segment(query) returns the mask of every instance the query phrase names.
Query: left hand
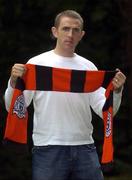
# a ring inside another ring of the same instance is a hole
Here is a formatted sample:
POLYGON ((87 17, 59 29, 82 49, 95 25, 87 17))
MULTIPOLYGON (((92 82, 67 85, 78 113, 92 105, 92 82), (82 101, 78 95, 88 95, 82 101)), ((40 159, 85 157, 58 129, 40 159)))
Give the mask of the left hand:
POLYGON ((118 69, 115 70, 119 71, 115 74, 115 76, 112 81, 114 87, 114 91, 117 93, 120 93, 124 84, 126 80, 126 76, 118 69))

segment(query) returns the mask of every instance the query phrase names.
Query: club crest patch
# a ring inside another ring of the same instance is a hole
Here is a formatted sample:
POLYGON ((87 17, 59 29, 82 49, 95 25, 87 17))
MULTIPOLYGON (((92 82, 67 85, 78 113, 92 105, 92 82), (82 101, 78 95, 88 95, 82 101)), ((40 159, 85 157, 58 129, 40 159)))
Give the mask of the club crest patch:
POLYGON ((106 137, 109 137, 111 133, 111 117, 112 119, 111 114, 112 113, 108 112, 107 122, 106 129, 106 137))
POLYGON ((15 114, 19 117, 17 118, 22 118, 20 119, 25 118, 26 114, 26 108, 24 99, 24 95, 19 95, 21 96, 18 96, 14 104, 13 113, 14 114, 15 114))

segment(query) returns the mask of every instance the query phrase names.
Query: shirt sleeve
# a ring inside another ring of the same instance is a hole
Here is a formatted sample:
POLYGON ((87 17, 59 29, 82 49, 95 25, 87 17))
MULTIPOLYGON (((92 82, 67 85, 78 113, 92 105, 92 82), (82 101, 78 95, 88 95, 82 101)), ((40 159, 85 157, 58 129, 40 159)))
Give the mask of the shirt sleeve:
MULTIPOLYGON (((5 107, 8 112, 10 107, 10 106, 13 94, 14 90, 14 88, 12 88, 10 81, 10 79, 9 79, 6 91, 5 92, 4 98, 5 102, 5 107)), ((32 91, 24 90, 23 92, 25 100, 25 103, 27 107, 29 106, 32 100, 34 95, 34 91, 32 91)))
MULTIPOLYGON (((100 88, 97 90, 91 93, 90 94, 90 105, 94 112, 102 118, 102 109, 106 100, 105 93, 105 89, 101 87, 102 88, 100 88)), ((115 93, 114 91, 113 96, 113 112, 114 116, 118 111, 121 103, 122 94, 122 91, 119 93, 115 93)))
POLYGON ((118 111, 121 104, 122 96, 122 91, 119 93, 115 93, 114 91, 113 96, 113 113, 115 116, 118 111))

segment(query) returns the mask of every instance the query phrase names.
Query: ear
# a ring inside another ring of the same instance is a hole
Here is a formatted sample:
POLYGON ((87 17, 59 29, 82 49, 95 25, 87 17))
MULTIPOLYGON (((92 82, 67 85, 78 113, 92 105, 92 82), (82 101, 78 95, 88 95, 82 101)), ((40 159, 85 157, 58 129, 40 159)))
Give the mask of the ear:
POLYGON ((57 31, 56 27, 52 27, 51 30, 54 37, 57 38, 57 31))
POLYGON ((81 37, 80 40, 82 39, 85 34, 85 31, 82 31, 81 37))

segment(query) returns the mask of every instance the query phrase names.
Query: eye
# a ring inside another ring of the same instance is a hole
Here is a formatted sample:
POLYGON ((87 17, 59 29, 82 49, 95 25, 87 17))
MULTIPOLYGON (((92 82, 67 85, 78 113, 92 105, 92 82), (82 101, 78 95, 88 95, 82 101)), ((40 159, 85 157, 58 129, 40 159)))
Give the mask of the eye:
POLYGON ((79 28, 75 28, 72 30, 76 33, 80 33, 81 31, 81 29, 79 28))
POLYGON ((71 29, 68 27, 63 27, 62 30, 66 32, 67 32, 71 29))

